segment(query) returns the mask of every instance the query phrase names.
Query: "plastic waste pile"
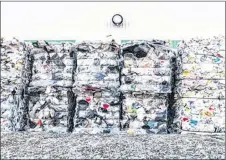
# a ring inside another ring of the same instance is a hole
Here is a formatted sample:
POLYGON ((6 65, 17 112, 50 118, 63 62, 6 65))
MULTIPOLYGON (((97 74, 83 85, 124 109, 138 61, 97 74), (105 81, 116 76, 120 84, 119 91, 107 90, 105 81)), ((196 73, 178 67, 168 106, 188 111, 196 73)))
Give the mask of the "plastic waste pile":
POLYGON ((18 40, 14 38, 13 39, 12 41, 6 41, 3 39, 1 39, 1 128, 3 131, 14 130, 14 128, 18 128, 18 126, 15 121, 16 118, 18 121, 18 116, 16 111, 16 107, 18 103, 17 99, 19 92, 19 86, 21 83, 21 72, 23 64, 23 60, 24 56, 23 51, 23 43, 18 40))
POLYGON ((178 133, 182 131, 209 132, 225 132, 225 37, 218 36, 211 39, 193 39, 179 43, 177 50, 170 48, 166 42, 157 40, 147 41, 131 41, 124 43, 120 46, 114 41, 109 42, 93 41, 85 41, 74 44, 70 43, 49 43, 45 41, 40 41, 29 43, 22 43, 15 39, 11 41, 1 41, 1 131, 36 131, 88 133, 141 133, 178 133))
POLYGON ((176 55, 176 52, 165 46, 165 43, 162 41, 156 41, 139 41, 125 43, 122 47, 123 67, 121 74, 121 84, 120 88, 123 94, 121 125, 122 130, 125 130, 129 133, 167 133, 167 110, 168 110, 170 94, 172 93, 172 86, 171 86, 173 79, 172 80, 174 66, 173 59, 176 55))
POLYGON ((178 46, 179 55, 177 59, 178 64, 177 77, 177 81, 175 85, 175 95, 176 103, 174 104, 175 112, 175 120, 172 128, 174 128, 174 132, 188 131, 201 132, 225 132, 225 45, 225 37, 215 37, 211 39, 200 39, 198 38, 187 41, 182 41, 178 46))
POLYGON ((118 89, 120 85, 120 72, 119 57, 120 59, 119 51, 119 47, 114 41, 109 43, 105 43, 97 41, 95 42, 82 42, 76 45, 75 49, 76 61, 76 73, 74 76, 75 81, 73 85, 73 91, 77 97, 76 98, 76 110, 74 120, 74 132, 79 132, 100 133, 111 133, 119 131, 119 120, 120 98, 120 93, 118 89))

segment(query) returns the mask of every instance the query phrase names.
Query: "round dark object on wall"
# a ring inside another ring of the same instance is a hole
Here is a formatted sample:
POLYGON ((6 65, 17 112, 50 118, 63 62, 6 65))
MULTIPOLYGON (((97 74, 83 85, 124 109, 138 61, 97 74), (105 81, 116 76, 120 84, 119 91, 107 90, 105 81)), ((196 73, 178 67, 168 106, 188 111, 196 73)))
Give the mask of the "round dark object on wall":
POLYGON ((119 26, 123 23, 123 18, 120 14, 116 14, 112 17, 112 21, 114 25, 119 26))

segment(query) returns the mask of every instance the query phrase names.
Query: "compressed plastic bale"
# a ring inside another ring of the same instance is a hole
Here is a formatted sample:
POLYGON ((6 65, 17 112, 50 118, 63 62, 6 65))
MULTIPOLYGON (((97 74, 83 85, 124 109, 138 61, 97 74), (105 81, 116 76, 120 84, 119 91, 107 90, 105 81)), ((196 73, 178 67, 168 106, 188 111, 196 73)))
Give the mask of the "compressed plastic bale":
POLYGON ((124 67, 129 68, 127 67, 136 68, 152 68, 167 67, 171 67, 170 64, 170 60, 173 55, 174 55, 173 51, 168 48, 164 46, 157 46, 151 42, 146 41, 141 43, 135 44, 130 44, 128 47, 128 44, 123 45, 122 48, 124 60, 124 67))
POLYGON ((126 94, 122 104, 123 108, 123 120, 121 121, 122 129, 126 129, 126 130, 130 129, 135 130, 142 129, 146 131, 146 133, 167 133, 167 108, 168 106, 167 101, 167 97, 160 97, 152 95, 142 95, 142 93, 139 97, 135 97, 131 95, 127 94, 126 94))
POLYGON ((88 91, 88 90, 85 92, 76 92, 78 96, 76 100, 76 113, 74 121, 75 126, 74 131, 75 132, 80 132, 78 133, 85 132, 85 131, 90 133, 94 132, 95 133, 110 133, 116 131, 114 130, 119 130, 119 117, 120 101, 117 94, 116 96, 112 91, 105 91, 101 90, 95 91, 88 91))
POLYGON ((32 50, 34 55, 35 61, 33 67, 33 71, 32 81, 29 86, 44 86, 48 85, 57 86, 63 86, 68 87, 72 86, 73 82, 73 78, 72 74, 74 66, 74 61, 73 57, 70 57, 70 53, 68 52, 57 52, 53 49, 54 47, 55 46, 51 46, 52 49, 50 53, 49 51, 44 48, 35 48, 32 50))
POLYGON ((183 106, 180 111, 180 117, 177 117, 180 119, 181 123, 181 130, 187 131, 191 131, 212 132, 224 132, 225 130, 225 120, 224 116, 225 104, 225 100, 209 99, 188 98, 184 98, 179 100, 178 101, 176 105, 178 105, 183 106))
MULTIPOLYGON (((123 76, 131 75, 133 77, 141 77, 145 75, 147 78, 149 75, 149 82, 155 84, 155 82, 151 82, 151 77, 153 77, 153 81, 156 79, 158 80, 162 78, 164 82, 164 78, 168 80, 168 83, 171 78, 172 74, 172 70, 173 66, 171 61, 173 56, 175 56, 173 52, 170 49, 163 46, 155 46, 147 42, 143 44, 138 45, 149 47, 149 50, 145 57, 135 57, 140 54, 139 53, 134 51, 134 53, 127 53, 127 51, 124 54, 124 50, 128 50, 128 48, 124 48, 123 50, 124 60, 124 67, 122 70, 122 78, 124 78, 123 76), (147 60, 147 63, 158 63, 155 65, 151 65, 139 66, 140 62, 146 62, 147 60), (127 61, 131 59, 135 60, 130 62, 132 65, 137 64, 134 66, 127 66, 127 61), (164 54, 167 58, 165 58, 161 56, 159 56, 160 53, 164 54)), ((134 44, 136 45, 129 46, 133 47, 138 44, 134 44)), ((142 82, 143 81, 139 82, 142 83, 142 82)))
MULTIPOLYGON (((215 38, 217 39, 199 39, 195 40, 193 39, 185 43, 187 47, 180 49, 181 53, 180 57, 182 65, 181 66, 179 75, 179 79, 182 78, 209 79, 219 79, 224 79, 225 69, 224 71, 225 65, 225 60, 224 62, 225 52, 221 49, 220 48, 219 43, 220 41, 224 41, 224 38, 220 37, 215 38), (204 41, 208 41, 208 43, 204 43, 204 41)), ((220 42, 223 43, 224 46, 224 42, 220 42)))
MULTIPOLYGON (((31 54, 34 58, 34 61, 32 63, 32 68, 26 72, 32 72, 32 76, 30 78, 30 82, 27 89, 27 93, 29 96, 29 112, 28 114, 29 118, 29 122, 30 131, 48 131, 55 128, 67 128, 68 106, 67 88, 64 87, 71 87, 73 79, 74 59, 70 56, 69 49, 62 52, 62 48, 57 50, 58 46, 51 45, 45 42, 41 43, 40 41, 36 43, 35 42, 34 47, 31 47, 31 54), (55 52, 59 50, 61 52, 55 52)), ((28 64, 28 62, 24 64, 28 64)))
POLYGON ((31 121, 41 120, 44 127, 43 129, 46 130, 49 126, 53 127, 56 126, 67 127, 68 107, 67 89, 66 88, 58 87, 45 87, 47 88, 40 89, 30 88, 29 95, 30 93, 30 110, 29 114, 31 119, 31 121))
POLYGON ((129 43, 122 46, 122 53, 124 60, 124 67, 121 73, 121 84, 120 89, 124 96, 122 109, 123 115, 121 118, 121 127, 126 130, 134 132, 151 133, 167 133, 167 121, 169 102, 169 95, 173 92, 171 86, 173 82, 172 79, 173 73, 174 63, 171 59, 176 55, 174 51, 160 43, 144 41, 141 42, 129 43), (133 94, 139 94, 142 96, 140 98, 134 97, 133 94))
POLYGON ((120 63, 119 46, 115 43, 105 43, 96 41, 91 42, 87 42, 79 43, 75 46, 74 50, 76 59, 76 74, 74 74, 74 78, 75 82, 73 85, 73 92, 77 95, 76 102, 76 114, 74 122, 75 125, 74 132, 103 133, 114 133, 118 132, 119 128, 119 116, 120 102, 119 97, 120 93, 118 89, 120 85, 120 68, 119 61, 120 63))
MULTIPOLYGON (((177 82, 175 86, 175 96, 179 100, 174 104, 175 114, 173 128, 178 131, 180 130, 204 132, 224 132, 224 127, 219 127, 219 124, 224 124, 216 117, 211 117, 213 114, 210 112, 203 112, 210 116, 210 120, 201 116, 197 117, 198 110, 200 111, 199 115, 202 115, 201 108, 200 106, 206 106, 206 102, 210 107, 210 102, 224 105, 221 99, 224 99, 225 95, 225 60, 224 62, 225 53, 223 49, 222 51, 222 46, 224 46, 225 38, 217 36, 219 37, 215 37, 207 39, 192 39, 188 41, 183 41, 184 47, 178 48, 180 55, 178 58, 177 82), (189 105, 186 102, 188 97, 193 98, 197 98, 194 104, 197 105, 196 110, 194 108, 189 114, 191 121, 187 121, 188 117, 184 117, 184 105, 189 105), (220 123, 212 122, 217 119, 220 123)), ((224 110, 220 110, 222 115, 225 113, 224 110)))
POLYGON ((162 46, 155 46, 146 42, 147 43, 134 44, 130 46, 123 47, 123 52, 122 53, 124 60, 124 67, 122 70, 122 85, 121 87, 123 91, 128 90, 136 90, 134 91, 142 90, 153 91, 157 93, 162 91, 163 89, 165 93, 171 92, 170 83, 171 85, 171 72, 172 68, 171 59, 174 54, 170 52, 170 48, 162 48, 162 46), (144 52, 142 48, 143 46, 146 50, 144 52), (165 51, 165 57, 162 56, 165 51), (163 71, 168 71, 164 73, 163 72, 163 71), (127 84, 132 84, 132 87, 131 85, 127 84), (160 56, 158 55, 163 54, 160 56))
POLYGON ((11 59, 15 62, 18 62, 16 70, 14 70, 15 66, 16 65, 12 65, 12 70, 8 70, 2 75, 7 77, 7 83, 8 84, 4 85, 4 80, 3 83, 4 87, 3 92, 1 95, 5 96, 4 101, 5 105, 9 105, 8 109, 10 110, 6 111, 6 112, 10 113, 5 118, 6 121, 8 121, 7 126, 9 130, 14 131, 22 131, 26 130, 28 122, 28 97, 26 93, 27 87, 29 83, 31 75, 31 71, 30 73, 32 63, 32 59, 33 59, 28 50, 25 50, 24 45, 24 44, 19 43, 21 44, 15 45, 15 44, 12 46, 17 48, 11 52, 8 52, 11 57, 10 53, 14 53, 16 54, 14 58, 10 57, 7 59, 11 59), (16 76, 7 76, 7 72, 8 71, 9 71, 8 75, 15 73, 16 76), (13 86, 9 83, 13 81, 14 81, 14 82, 13 86), (17 78, 16 84, 15 82, 14 78, 17 78), (27 63, 28 61, 31 62, 31 63, 27 63))
POLYGON ((76 73, 74 76, 75 82, 73 86, 73 87, 80 88, 84 86, 85 85, 93 86, 101 88, 106 88, 118 87, 119 85, 119 65, 118 67, 120 55, 118 55, 119 46, 117 44, 111 43, 106 43, 95 41, 97 42, 87 42, 79 43, 75 46, 76 62, 76 73))

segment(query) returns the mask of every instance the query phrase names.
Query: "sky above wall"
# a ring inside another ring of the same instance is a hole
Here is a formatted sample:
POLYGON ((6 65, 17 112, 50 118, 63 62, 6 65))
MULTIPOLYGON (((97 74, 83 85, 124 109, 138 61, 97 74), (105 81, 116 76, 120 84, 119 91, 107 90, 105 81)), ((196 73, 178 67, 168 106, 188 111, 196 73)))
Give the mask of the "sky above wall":
POLYGON ((71 39, 82 40, 96 40, 103 39, 110 34, 117 40, 126 39, 149 39, 153 38, 162 39, 171 39, 175 40, 182 39, 187 39, 193 37, 208 37, 220 35, 225 35, 225 2, 129 2, 47 2, 1 2, 1 36, 7 39, 14 37, 16 37, 22 40, 38 39, 59 40, 67 40, 71 39), (120 13, 128 24, 126 28, 111 28, 106 24, 110 22, 112 16, 117 13, 120 13))

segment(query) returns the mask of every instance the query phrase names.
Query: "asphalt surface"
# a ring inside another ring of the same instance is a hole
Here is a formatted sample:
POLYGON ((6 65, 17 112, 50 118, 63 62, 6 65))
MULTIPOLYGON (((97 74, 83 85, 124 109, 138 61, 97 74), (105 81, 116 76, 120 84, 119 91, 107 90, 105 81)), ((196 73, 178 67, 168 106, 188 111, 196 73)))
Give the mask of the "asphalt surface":
POLYGON ((84 134, 86 135, 73 134, 39 133, 1 133, 1 159, 225 159, 225 135, 197 135, 191 134, 179 135, 175 134, 167 135, 120 135, 102 134, 92 135, 84 134))

